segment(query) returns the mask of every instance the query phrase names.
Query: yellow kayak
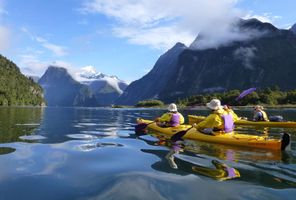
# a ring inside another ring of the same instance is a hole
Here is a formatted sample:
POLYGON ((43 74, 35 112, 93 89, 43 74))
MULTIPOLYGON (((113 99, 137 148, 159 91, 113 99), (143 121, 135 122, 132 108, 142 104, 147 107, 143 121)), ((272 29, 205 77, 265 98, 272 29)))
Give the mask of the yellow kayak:
POLYGON ((170 136, 176 134, 177 132, 187 130, 187 133, 182 137, 185 139, 190 139, 208 142, 226 144, 231 145, 248 147, 255 148, 269 149, 276 150, 285 150, 288 145, 289 147, 290 141, 290 137, 287 133, 283 142, 283 139, 273 139, 266 136, 262 136, 243 134, 239 134, 234 132, 228 133, 221 133, 217 135, 209 135, 202 133, 198 131, 190 125, 181 125, 177 127, 161 127, 154 123, 150 120, 138 119, 136 123, 146 123, 148 129, 170 136))
MULTIPOLYGON (((292 121, 280 122, 272 122, 260 121, 256 122, 254 121, 242 120, 242 119, 235 122, 235 125, 248 126, 266 127, 286 128, 296 128, 296 122, 292 121)), ((205 119, 205 117, 204 116, 188 115, 189 122, 187 123, 191 124, 198 123, 205 119)))

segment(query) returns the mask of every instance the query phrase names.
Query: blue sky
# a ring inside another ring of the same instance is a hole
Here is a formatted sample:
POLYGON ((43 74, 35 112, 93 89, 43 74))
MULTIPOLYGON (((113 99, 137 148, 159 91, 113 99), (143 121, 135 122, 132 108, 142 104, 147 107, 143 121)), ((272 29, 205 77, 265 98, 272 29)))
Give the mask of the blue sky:
POLYGON ((100 72, 111 75, 115 75, 128 82, 141 78, 152 68, 160 55, 170 48, 177 42, 182 42, 189 46, 202 28, 215 31, 220 30, 218 26, 228 22, 235 16, 246 18, 256 17, 263 21, 270 22, 280 28, 287 28, 296 23, 296 17, 295 12, 296 0, 169 0, 0 0, 0 53, 16 63, 24 74, 36 75, 41 76, 49 65, 53 64, 65 67, 71 70, 76 70, 89 65, 93 66, 100 72))

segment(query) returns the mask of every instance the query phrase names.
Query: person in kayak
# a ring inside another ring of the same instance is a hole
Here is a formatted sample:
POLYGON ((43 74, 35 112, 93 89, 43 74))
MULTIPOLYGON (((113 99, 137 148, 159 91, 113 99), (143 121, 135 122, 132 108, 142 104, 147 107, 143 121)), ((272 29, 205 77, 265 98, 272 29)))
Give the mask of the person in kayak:
POLYGON ((268 117, 265 111, 264 110, 263 106, 257 105, 254 108, 254 114, 253 121, 269 121, 268 117))
POLYGON ((218 134, 222 132, 227 133, 232 132, 234 128, 234 118, 232 113, 230 112, 226 112, 221 105, 221 104, 220 100, 216 99, 212 99, 209 103, 206 104, 207 108, 211 109, 212 111, 213 112, 202 121, 196 125, 195 126, 196 129, 201 132, 206 134, 210 134, 214 135, 218 134))
POLYGON ((167 126, 171 127, 175 127, 179 125, 184 123, 184 118, 182 114, 178 112, 177 107, 177 105, 173 103, 171 103, 168 107, 168 112, 164 114, 159 118, 158 118, 153 121, 156 121, 159 126, 163 126, 167 127, 167 126))
POLYGON ((235 113, 231 107, 231 106, 228 105, 224 105, 223 108, 225 112, 232 115, 233 117, 233 121, 235 122, 241 119, 241 117, 237 117, 239 116, 235 113))

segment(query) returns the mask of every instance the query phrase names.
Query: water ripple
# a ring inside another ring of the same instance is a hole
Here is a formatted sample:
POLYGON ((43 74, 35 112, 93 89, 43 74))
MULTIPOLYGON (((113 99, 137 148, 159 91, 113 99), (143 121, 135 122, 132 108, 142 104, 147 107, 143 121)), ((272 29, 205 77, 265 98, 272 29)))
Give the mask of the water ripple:
POLYGON ((18 137, 23 140, 28 140, 32 141, 37 140, 41 140, 46 139, 46 137, 39 135, 26 135, 18 137))
POLYGON ((68 134, 67 136, 74 139, 78 139, 89 140, 96 139, 97 137, 93 135, 83 134, 68 134))
POLYGON ((124 146, 122 144, 114 143, 107 143, 101 142, 103 143, 92 143, 82 144, 78 146, 79 150, 84 151, 91 151, 97 149, 95 148, 110 147, 120 147, 124 146))

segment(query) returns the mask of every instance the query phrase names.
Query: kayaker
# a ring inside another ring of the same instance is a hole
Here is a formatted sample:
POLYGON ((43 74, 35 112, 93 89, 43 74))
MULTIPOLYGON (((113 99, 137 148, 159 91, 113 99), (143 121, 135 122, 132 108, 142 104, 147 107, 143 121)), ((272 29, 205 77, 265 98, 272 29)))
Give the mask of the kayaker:
POLYGON ((254 108, 254 114, 253 121, 269 121, 268 117, 265 111, 264 110, 263 106, 259 105, 256 105, 254 108))
POLYGON ((232 115, 233 117, 233 121, 235 122, 241 119, 241 117, 237 117, 239 116, 235 113, 231 107, 231 106, 228 105, 224 105, 223 108, 225 112, 232 115))
POLYGON ((173 103, 171 103, 168 107, 168 112, 164 114, 159 118, 155 119, 155 121, 159 124, 157 125, 164 126, 169 126, 174 127, 184 123, 184 118, 182 114, 178 112, 177 107, 177 105, 173 103))
POLYGON ((233 131, 234 126, 234 122, 232 114, 225 111, 221 105, 221 104, 220 100, 216 99, 212 99, 209 103, 206 104, 207 108, 211 109, 212 111, 213 112, 202 121, 196 125, 194 126, 197 130, 206 134, 212 134, 214 135, 220 133, 221 131, 227 133, 233 131))

